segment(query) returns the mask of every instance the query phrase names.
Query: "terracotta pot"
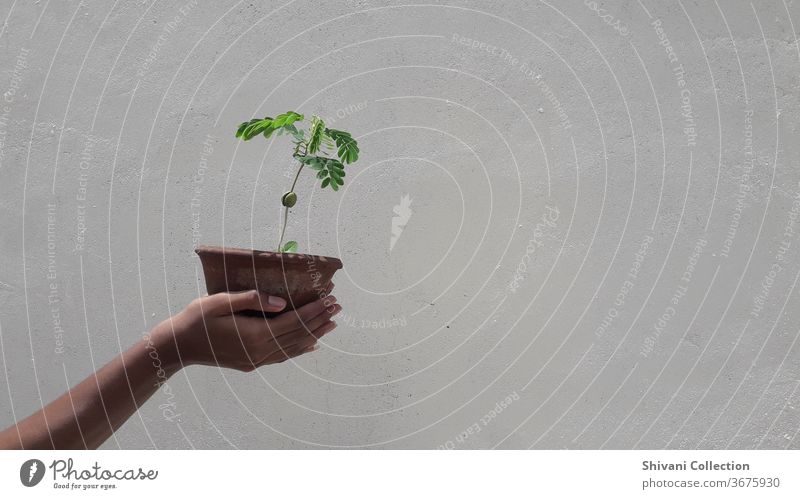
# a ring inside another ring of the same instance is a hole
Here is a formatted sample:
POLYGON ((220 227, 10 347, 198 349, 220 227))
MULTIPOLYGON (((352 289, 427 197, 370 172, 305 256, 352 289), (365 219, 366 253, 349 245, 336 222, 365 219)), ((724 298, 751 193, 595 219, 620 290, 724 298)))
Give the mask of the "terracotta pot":
POLYGON ((208 294, 230 291, 239 291, 257 289, 268 294, 284 298, 288 304, 286 310, 297 308, 322 297, 335 272, 343 266, 339 258, 293 253, 281 253, 235 248, 212 246, 198 246, 195 251, 202 262, 208 294))

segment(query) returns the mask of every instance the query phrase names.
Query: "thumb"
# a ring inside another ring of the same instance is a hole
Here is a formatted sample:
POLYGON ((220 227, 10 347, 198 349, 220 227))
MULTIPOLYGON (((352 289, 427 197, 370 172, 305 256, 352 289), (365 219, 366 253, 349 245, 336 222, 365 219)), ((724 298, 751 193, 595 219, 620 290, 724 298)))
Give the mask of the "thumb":
POLYGON ((225 292, 212 295, 207 298, 206 310, 210 313, 217 316, 229 315, 237 312, 248 311, 278 312, 284 309, 286 305, 286 301, 279 297, 270 295, 254 290, 237 292, 225 292))

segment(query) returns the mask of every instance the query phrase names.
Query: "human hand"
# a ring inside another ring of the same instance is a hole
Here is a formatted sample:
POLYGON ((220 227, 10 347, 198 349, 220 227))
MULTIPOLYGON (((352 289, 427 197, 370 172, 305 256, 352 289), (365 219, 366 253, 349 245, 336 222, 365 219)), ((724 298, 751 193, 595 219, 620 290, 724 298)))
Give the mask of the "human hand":
POLYGON ((315 350, 318 338, 333 330, 337 325, 332 319, 342 308, 331 295, 271 318, 247 316, 239 314, 245 311, 281 312, 286 306, 285 300, 252 290, 242 292, 220 293, 196 299, 183 310, 157 327, 160 335, 171 335, 177 348, 179 361, 183 366, 195 364, 216 365, 248 372, 264 365, 282 362, 290 358, 315 350))
POLYGON ((195 364, 215 365, 246 371, 268 364, 280 362, 312 350, 318 338, 334 329, 336 325, 330 318, 341 310, 334 297, 330 296, 271 318, 247 316, 238 313, 246 311, 280 312, 286 305, 284 300, 253 291, 222 293, 196 299, 179 313, 156 326, 149 334, 57 399, 25 419, 0 432, 0 449, 95 449, 107 439, 162 386, 164 380, 186 365, 195 364))

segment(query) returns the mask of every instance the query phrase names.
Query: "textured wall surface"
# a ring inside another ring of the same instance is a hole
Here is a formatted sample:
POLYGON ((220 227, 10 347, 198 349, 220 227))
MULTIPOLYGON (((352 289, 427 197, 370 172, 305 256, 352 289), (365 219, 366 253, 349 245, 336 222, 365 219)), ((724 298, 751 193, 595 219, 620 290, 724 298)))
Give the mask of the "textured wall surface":
POLYGON ((1 1, 0 8, 0 244, 0 426, 22 418, 73 385, 205 290, 195 244, 273 248, 279 227, 280 199, 294 172, 287 140, 236 143, 233 133, 239 121, 293 109, 322 117, 357 136, 363 153, 339 192, 320 191, 311 175, 302 177, 288 232, 306 252, 338 256, 346 264, 335 280, 344 312, 319 352, 250 373, 191 366, 172 378, 104 448, 798 448, 800 423, 800 289, 800 188, 798 0, 712 1, 432 2, 423 6, 391 1, 1 1))

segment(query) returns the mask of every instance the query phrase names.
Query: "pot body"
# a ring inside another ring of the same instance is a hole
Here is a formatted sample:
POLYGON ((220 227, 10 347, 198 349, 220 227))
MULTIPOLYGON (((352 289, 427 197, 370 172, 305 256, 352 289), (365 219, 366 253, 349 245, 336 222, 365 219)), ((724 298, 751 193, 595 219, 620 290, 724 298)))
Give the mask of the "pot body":
POLYGON ((202 263, 207 290, 209 294, 257 289, 270 295, 281 297, 287 301, 287 310, 294 309, 323 297, 326 289, 336 271, 342 267, 342 262, 338 258, 294 253, 285 253, 213 246, 200 246, 195 249, 202 263))

